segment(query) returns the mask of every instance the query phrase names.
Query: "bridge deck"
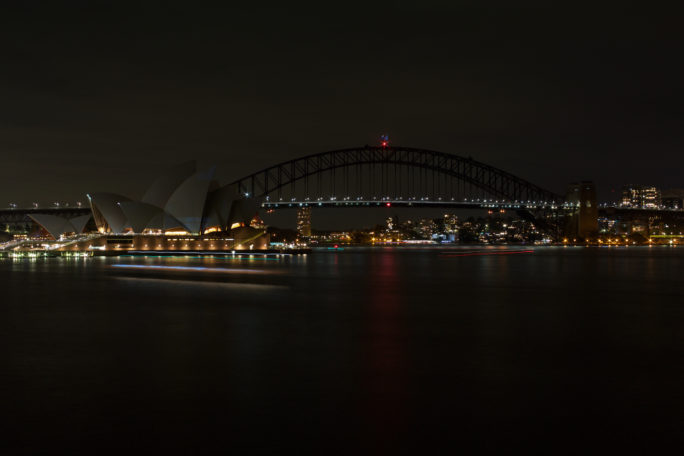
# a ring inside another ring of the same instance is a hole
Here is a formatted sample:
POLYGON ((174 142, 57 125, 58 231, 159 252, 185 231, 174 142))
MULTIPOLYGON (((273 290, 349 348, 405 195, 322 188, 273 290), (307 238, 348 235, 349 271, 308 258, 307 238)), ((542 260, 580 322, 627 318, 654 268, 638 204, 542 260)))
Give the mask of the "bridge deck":
POLYGON ((364 200, 336 200, 272 201, 263 201, 262 207, 268 209, 277 209, 307 207, 387 207, 444 208, 473 209, 532 209, 536 210, 547 209, 572 209, 572 207, 559 206, 551 203, 525 203, 470 201, 438 200, 419 199, 403 200, 396 199, 364 200))
MULTIPOLYGON (((442 199, 400 199, 385 198, 381 199, 330 199, 279 201, 265 200, 261 206, 266 209, 295 209, 301 207, 327 207, 331 208, 354 207, 396 207, 472 209, 503 210, 507 209, 518 210, 566 210, 570 211, 578 209, 575 205, 565 203, 560 205, 550 202, 509 202, 487 201, 461 201, 442 199)), ((684 217, 684 209, 657 209, 625 208, 601 205, 598 212, 602 216, 618 215, 635 217, 640 216, 669 216, 684 217)))

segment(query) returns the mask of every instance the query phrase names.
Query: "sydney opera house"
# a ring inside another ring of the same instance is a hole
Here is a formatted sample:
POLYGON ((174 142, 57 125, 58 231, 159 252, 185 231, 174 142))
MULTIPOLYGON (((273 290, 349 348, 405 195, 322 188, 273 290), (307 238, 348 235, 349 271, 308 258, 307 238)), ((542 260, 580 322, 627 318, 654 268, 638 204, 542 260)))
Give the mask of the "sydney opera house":
POLYGON ((175 166, 151 182, 141 199, 134 200, 123 195, 110 193, 92 193, 88 195, 92 216, 85 216, 69 219, 51 215, 33 215, 34 221, 39 224, 55 239, 64 239, 66 234, 84 238, 69 244, 69 250, 217 250, 268 249, 268 237, 262 224, 258 223, 258 202, 238 193, 232 185, 221 186, 214 178, 214 168, 198 171, 194 161, 175 166), (83 235, 84 228, 93 221, 97 231, 87 236, 83 235))

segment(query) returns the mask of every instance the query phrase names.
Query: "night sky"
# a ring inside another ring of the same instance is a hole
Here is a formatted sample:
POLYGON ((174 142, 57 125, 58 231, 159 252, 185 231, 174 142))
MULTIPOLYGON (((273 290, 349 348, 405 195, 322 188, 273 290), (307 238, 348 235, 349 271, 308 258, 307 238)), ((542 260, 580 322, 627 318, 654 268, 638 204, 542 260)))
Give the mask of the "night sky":
POLYGON ((396 2, 374 7, 366 3, 324 2, 311 9, 284 2, 277 8, 201 7, 197 2, 95 5, 68 2, 69 7, 26 1, 0 7, 0 155, 1 159, 0 204, 84 200, 85 192, 112 191, 139 198, 156 171, 189 158, 217 166, 224 183, 277 162, 315 152, 377 143, 379 134, 388 133, 395 144, 455 153, 494 165, 556 192, 563 192, 568 181, 591 178, 598 184, 600 200, 610 200, 610 191, 630 182, 655 184, 663 188, 683 187, 684 143, 684 53, 680 17, 664 9, 583 6, 578 3, 541 7, 529 2, 448 2, 396 2))

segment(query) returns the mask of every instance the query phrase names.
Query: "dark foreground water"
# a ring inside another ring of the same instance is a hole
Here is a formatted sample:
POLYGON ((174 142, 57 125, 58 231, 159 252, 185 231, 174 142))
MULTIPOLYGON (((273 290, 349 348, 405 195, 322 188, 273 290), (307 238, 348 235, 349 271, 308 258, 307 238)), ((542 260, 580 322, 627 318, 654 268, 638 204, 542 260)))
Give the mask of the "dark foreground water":
POLYGON ((530 253, 490 254, 504 251, 477 247, 450 250, 352 250, 314 253, 308 256, 233 260, 150 258, 0 260, 0 350, 2 366, 0 373, 0 454, 165 454, 227 453, 411 454, 484 451, 538 448, 548 453, 638 451, 647 453, 669 446, 684 450, 684 248, 539 248, 530 253), (113 265, 179 266, 175 269, 122 267, 113 265))

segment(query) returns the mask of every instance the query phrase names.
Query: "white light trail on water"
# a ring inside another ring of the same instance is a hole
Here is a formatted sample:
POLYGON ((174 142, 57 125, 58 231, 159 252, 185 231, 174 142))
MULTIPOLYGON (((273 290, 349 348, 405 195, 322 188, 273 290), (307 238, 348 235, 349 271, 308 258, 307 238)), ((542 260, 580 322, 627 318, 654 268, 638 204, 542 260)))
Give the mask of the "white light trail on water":
POLYGON ((176 271, 199 272, 224 273, 251 274, 275 274, 280 272, 278 271, 274 271, 255 269, 233 268, 220 268, 202 267, 180 266, 145 265, 112 264, 111 267, 126 269, 142 269, 162 271, 176 271))

